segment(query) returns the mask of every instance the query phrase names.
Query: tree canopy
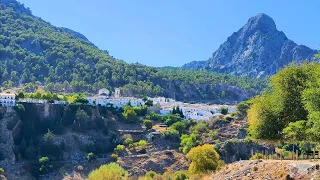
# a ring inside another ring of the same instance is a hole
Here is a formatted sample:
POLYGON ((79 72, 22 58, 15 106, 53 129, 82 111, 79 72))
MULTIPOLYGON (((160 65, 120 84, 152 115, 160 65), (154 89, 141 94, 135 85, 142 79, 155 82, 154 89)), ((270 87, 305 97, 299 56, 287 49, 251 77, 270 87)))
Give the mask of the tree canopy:
POLYGON ((252 104, 248 112, 249 132, 254 138, 262 139, 275 140, 299 141, 311 141, 315 142, 320 140, 320 99, 320 64, 314 63, 309 63, 298 66, 290 66, 285 68, 272 77, 271 78, 270 88, 260 96, 253 99, 252 104))

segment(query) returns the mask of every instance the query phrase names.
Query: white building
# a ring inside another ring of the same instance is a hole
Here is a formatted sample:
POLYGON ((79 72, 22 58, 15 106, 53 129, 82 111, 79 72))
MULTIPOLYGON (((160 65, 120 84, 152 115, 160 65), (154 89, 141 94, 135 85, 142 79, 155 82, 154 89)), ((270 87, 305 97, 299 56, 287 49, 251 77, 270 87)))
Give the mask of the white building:
POLYGON ((103 89, 99 90, 99 94, 91 97, 89 97, 85 98, 89 101, 88 104, 93 105, 106 106, 110 107, 112 106, 116 108, 124 108, 124 106, 130 103, 131 106, 136 107, 142 106, 144 105, 144 101, 141 99, 130 97, 121 97, 120 90, 121 89, 117 88, 115 90, 114 97, 110 97, 105 95, 106 91, 107 93, 106 89, 103 89))
POLYGON ((114 97, 117 98, 121 97, 120 88, 115 88, 115 92, 114 97))
POLYGON ((104 88, 103 88, 99 90, 98 94, 104 96, 109 96, 110 95, 110 91, 108 89, 104 88))
POLYGON ((0 102, 1 106, 10 107, 15 106, 16 101, 15 100, 15 94, 7 93, 0 93, 0 102))
POLYGON ((151 99, 153 102, 153 104, 167 105, 175 103, 175 100, 174 100, 170 98, 161 97, 157 97, 155 98, 151 98, 151 99))

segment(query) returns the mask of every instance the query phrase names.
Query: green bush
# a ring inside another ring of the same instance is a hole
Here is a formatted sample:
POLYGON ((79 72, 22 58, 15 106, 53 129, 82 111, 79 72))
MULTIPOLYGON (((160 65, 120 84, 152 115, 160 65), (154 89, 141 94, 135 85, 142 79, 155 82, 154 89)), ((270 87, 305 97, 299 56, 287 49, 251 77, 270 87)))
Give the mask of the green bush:
POLYGON ((143 123, 147 130, 151 129, 153 125, 153 121, 151 120, 144 120, 144 122, 143 123))
POLYGON ((162 119, 162 117, 160 115, 153 112, 151 112, 151 113, 146 115, 146 119, 149 119, 155 121, 161 121, 162 119))
POLYGON ((125 145, 128 146, 129 146, 134 143, 132 139, 131 138, 127 138, 124 142, 125 145))
POLYGON ((174 180, 188 180, 189 178, 187 174, 183 172, 176 172, 174 176, 174 180))
POLYGON ((213 130, 215 131, 211 130, 210 130, 208 134, 209 137, 213 140, 214 140, 218 139, 219 135, 219 134, 218 130, 213 130))
POLYGON ((146 147, 148 143, 146 142, 148 141, 142 140, 141 140, 137 142, 136 145, 137 147, 144 148, 146 147))
POLYGON ((115 153, 119 154, 119 153, 123 152, 125 148, 124 145, 119 145, 121 144, 117 145, 114 149, 115 153))
POLYGON ((230 122, 234 120, 234 118, 228 116, 224 118, 226 119, 225 120, 228 122, 230 122))
POLYGON ((152 171, 148 171, 145 176, 148 177, 149 177, 153 179, 157 174, 156 172, 152 171))
POLYGON ((88 177, 89 180, 128 180, 128 172, 123 169, 122 167, 117 164, 113 162, 111 164, 105 165, 100 166, 99 168, 91 172, 90 173, 88 177))
POLYGON ((192 148, 201 144, 201 142, 198 134, 193 134, 193 133, 189 135, 185 135, 185 134, 181 136, 181 141, 180 146, 181 146, 180 150, 184 153, 188 153, 191 149, 192 148))
POLYGON ((182 122, 177 122, 173 124, 169 127, 172 129, 174 129, 178 131, 180 135, 181 134, 182 134, 183 131, 186 130, 186 125, 182 122))
POLYGON ((199 122, 201 123, 197 123, 192 129, 192 132, 198 134, 200 134, 205 133, 209 131, 208 126, 208 124, 204 122, 199 122))
POLYGON ((24 112, 25 111, 25 107, 21 104, 16 104, 18 105, 14 107, 16 111, 20 112, 24 112))
POLYGON ((215 150, 212 145, 208 144, 203 144, 205 145, 195 147, 191 149, 189 153, 185 156, 192 161, 189 167, 189 170, 190 172, 195 174, 206 173, 210 171, 215 171, 219 165, 219 155, 215 150))
POLYGON ((53 166, 49 164, 50 159, 47 157, 43 157, 39 159, 39 163, 40 167, 39 169, 40 173, 44 174, 45 173, 49 172, 50 170, 50 168, 51 170, 53 166))
POLYGON ((117 162, 118 158, 118 155, 114 153, 112 154, 111 155, 111 161, 113 162, 117 162))
POLYGON ((263 159, 264 159, 264 155, 259 153, 257 153, 253 155, 250 159, 250 160, 263 159))
POLYGON ((87 159, 89 162, 93 162, 96 158, 94 153, 90 152, 89 154, 88 152, 87 159))
POLYGON ((147 112, 147 106, 142 106, 140 107, 135 107, 134 110, 138 116, 145 116, 147 112))
POLYGON ((42 164, 47 164, 45 163, 49 162, 49 158, 47 157, 42 157, 39 159, 39 163, 42 164))
POLYGON ((125 105, 124 110, 124 112, 122 114, 124 120, 128 123, 134 123, 138 121, 137 113, 134 110, 131 106, 127 105, 125 105))
POLYGON ((171 129, 163 133, 163 135, 162 135, 164 139, 169 140, 171 140, 173 142, 179 142, 180 140, 180 136, 179 131, 178 131, 174 129, 171 129))
POLYGON ((0 176, 2 173, 2 176, 5 172, 3 168, 0 168, 0 176))
POLYGON ((228 108, 223 107, 221 108, 220 109, 220 113, 224 115, 228 114, 228 108))

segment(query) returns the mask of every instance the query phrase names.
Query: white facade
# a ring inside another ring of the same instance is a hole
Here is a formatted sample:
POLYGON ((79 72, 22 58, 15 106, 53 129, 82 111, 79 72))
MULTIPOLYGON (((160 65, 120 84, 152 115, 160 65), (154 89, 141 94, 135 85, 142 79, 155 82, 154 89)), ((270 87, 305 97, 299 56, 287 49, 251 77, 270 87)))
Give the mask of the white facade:
POLYGON ((16 101, 15 100, 15 94, 4 93, 0 93, 0 102, 1 106, 10 107, 15 106, 16 101))
POLYGON ((110 91, 108 89, 104 88, 102 89, 100 89, 98 93, 100 95, 109 96, 110 95, 110 91))
POLYGON ((157 97, 155 98, 151 98, 151 99, 153 102, 153 104, 167 105, 170 104, 175 103, 175 100, 174 100, 170 98, 161 97, 157 97))
POLYGON ((130 103, 132 107, 139 107, 144 105, 144 103, 142 99, 133 98, 129 97, 112 98, 108 98, 101 96, 96 96, 92 97, 89 97, 85 98, 90 102, 87 103, 91 105, 95 105, 106 106, 111 107, 111 105, 116 108, 124 108, 124 106, 130 103))
POLYGON ((115 92, 114 97, 117 98, 121 97, 120 88, 115 88, 115 92))
POLYGON ((163 109, 161 110, 160 111, 160 115, 164 115, 171 114, 172 113, 172 109, 163 109))
POLYGON ((31 103, 42 104, 48 103, 48 101, 47 100, 33 99, 25 98, 23 99, 19 99, 19 102, 31 103))

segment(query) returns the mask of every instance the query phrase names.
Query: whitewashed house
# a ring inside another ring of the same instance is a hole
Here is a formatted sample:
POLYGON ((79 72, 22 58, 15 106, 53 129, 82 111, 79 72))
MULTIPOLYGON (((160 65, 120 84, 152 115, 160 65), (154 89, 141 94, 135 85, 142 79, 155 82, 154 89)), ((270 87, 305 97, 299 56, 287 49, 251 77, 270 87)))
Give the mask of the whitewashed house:
POLYGON ((99 95, 104 96, 109 96, 110 95, 110 91, 108 89, 104 88, 103 88, 99 90, 98 93, 99 95))
POLYGON ((10 107, 15 106, 16 102, 15 98, 15 94, 9 93, 0 93, 0 102, 1 106, 10 107))
POLYGON ((112 106, 116 108, 124 108, 124 106, 130 103, 132 105, 130 106, 136 107, 143 106, 144 104, 143 100, 141 99, 130 97, 121 97, 120 89, 119 88, 115 88, 115 92, 113 96, 109 97, 109 93, 111 93, 106 89, 100 89, 98 93, 100 94, 90 97, 86 97, 87 101, 88 99, 88 104, 92 105, 107 106, 109 107, 112 106))

